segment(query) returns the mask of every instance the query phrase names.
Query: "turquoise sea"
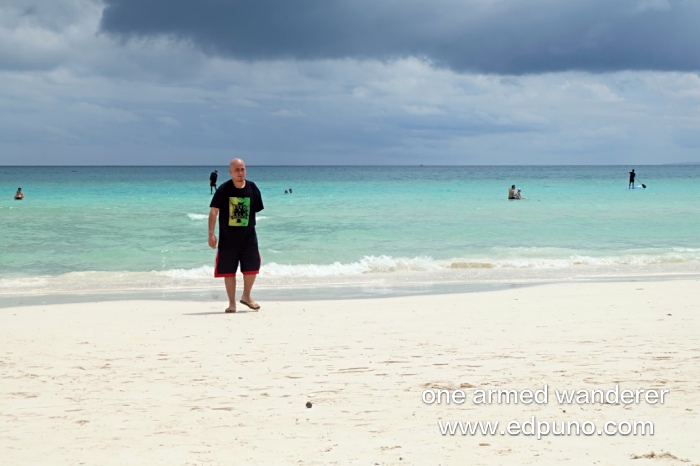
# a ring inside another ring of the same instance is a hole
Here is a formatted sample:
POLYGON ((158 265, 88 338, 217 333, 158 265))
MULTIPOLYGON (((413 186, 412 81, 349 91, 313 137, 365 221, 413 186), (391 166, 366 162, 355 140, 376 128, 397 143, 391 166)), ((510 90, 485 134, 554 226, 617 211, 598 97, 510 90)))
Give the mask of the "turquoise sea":
MULTIPOLYGON (((266 209, 259 214, 257 227, 263 263, 256 287, 261 290, 299 290, 323 287, 341 293, 353 287, 380 289, 408 289, 428 284, 477 285, 554 281, 700 275, 700 205, 694 195, 694 183, 700 176, 700 166, 488 166, 294 167, 248 166, 248 178, 260 186, 266 209), (627 173, 634 167, 646 189, 627 190, 627 173), (512 183, 521 188, 526 200, 508 201, 507 190, 512 183)), ((208 178, 211 171, 218 168, 221 182, 229 179, 226 166, 179 167, 0 167, 0 294, 7 296, 65 293, 103 293, 120 291, 219 290, 223 284, 212 277, 215 252, 207 246, 208 178), (27 195, 23 201, 12 200, 18 186, 27 195)))

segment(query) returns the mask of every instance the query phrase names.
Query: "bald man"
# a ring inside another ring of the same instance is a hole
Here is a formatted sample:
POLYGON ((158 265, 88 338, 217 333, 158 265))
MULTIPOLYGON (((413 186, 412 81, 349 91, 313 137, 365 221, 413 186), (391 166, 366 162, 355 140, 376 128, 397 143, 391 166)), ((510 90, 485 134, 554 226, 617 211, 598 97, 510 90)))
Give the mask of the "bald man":
POLYGON ((215 277, 223 277, 229 301, 226 313, 236 312, 236 275, 239 265, 243 278, 243 292, 239 302, 254 310, 259 310, 260 306, 251 298, 251 292, 261 264, 255 227, 255 214, 264 208, 260 191, 252 181, 246 180, 246 171, 245 162, 237 157, 231 161, 229 171, 232 179, 222 184, 216 191, 210 204, 208 243, 211 248, 217 248, 217 238, 215 234, 215 225, 219 216, 219 237, 215 268, 215 277))

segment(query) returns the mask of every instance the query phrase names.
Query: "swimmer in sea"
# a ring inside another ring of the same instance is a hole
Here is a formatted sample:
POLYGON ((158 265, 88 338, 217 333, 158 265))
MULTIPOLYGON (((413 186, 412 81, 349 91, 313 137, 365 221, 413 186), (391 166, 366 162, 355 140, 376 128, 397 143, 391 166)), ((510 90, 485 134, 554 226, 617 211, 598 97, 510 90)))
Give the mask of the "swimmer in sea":
POLYGON ((21 200, 24 198, 24 194, 21 189, 22 188, 18 188, 17 192, 15 194, 14 199, 17 200, 21 200))

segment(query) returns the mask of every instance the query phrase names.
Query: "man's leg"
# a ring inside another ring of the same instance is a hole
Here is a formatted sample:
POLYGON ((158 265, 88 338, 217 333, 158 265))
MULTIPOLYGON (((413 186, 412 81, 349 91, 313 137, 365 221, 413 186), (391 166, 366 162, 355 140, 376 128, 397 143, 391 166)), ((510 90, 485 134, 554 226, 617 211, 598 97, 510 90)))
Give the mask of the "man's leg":
MULTIPOLYGON (((251 297, 251 293, 257 274, 244 274, 243 278, 244 282, 244 286, 243 293, 240 299, 248 303, 255 304, 255 301, 251 297)), ((235 292, 235 287, 234 290, 235 292)))
POLYGON ((227 294, 229 301, 229 305, 226 311, 234 311, 235 313, 236 307, 236 301, 235 297, 236 287, 236 276, 232 277, 224 277, 225 285, 227 294))

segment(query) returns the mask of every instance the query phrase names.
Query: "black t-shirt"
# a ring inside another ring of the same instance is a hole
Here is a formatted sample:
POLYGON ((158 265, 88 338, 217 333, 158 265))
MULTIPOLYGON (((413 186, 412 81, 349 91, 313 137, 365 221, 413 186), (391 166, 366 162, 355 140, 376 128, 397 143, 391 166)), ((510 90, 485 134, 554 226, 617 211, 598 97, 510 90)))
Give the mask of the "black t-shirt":
POLYGON ((633 182, 635 179, 635 173, 633 172, 629 172, 630 177, 629 175, 630 182, 633 182))
POLYGON ((216 191, 209 206, 219 209, 219 249, 236 248, 257 243, 255 214, 264 209, 261 193, 254 182, 246 180, 245 186, 239 189, 234 186, 233 181, 229 180, 221 185, 216 191))
POLYGON ((217 173, 213 172, 212 172, 210 176, 210 180, 213 184, 214 183, 217 181, 218 175, 217 173))

